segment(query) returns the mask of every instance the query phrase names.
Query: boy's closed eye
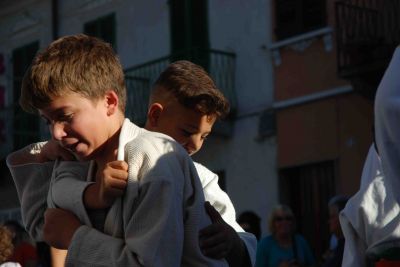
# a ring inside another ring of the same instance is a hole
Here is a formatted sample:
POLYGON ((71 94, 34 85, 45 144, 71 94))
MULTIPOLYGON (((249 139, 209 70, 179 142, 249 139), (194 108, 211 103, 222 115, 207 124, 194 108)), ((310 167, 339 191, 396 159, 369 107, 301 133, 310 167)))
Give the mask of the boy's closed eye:
POLYGON ((43 116, 42 117, 47 125, 51 125, 53 123, 51 122, 69 123, 71 122, 73 118, 73 114, 72 113, 70 114, 58 114, 53 121, 43 116))
POLYGON ((206 135, 201 136, 201 138, 204 142, 208 137, 208 134, 206 135))
POLYGON ((67 113, 69 114, 62 114, 57 118, 59 122, 71 122, 73 118, 73 114, 71 113, 67 113))
POLYGON ((183 135, 183 136, 188 137, 190 137, 193 133, 190 132, 184 129, 181 129, 181 131, 183 135))

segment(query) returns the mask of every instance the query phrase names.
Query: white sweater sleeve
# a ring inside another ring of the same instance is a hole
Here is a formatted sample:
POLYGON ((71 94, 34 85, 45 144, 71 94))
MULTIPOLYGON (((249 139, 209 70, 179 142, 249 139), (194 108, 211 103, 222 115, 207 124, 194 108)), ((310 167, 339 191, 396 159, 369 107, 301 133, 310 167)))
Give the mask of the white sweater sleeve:
POLYGON ((17 191, 21 206, 22 219, 26 229, 32 238, 37 241, 43 241, 42 233, 42 229, 44 222, 44 213, 47 208, 46 200, 49 187, 51 174, 54 162, 38 163, 31 163, 18 165, 14 165, 7 159, 7 163, 17 189, 17 191))
POLYGON ((395 196, 398 203, 400 203, 400 196, 397 192, 398 188, 400 188, 400 77, 399 73, 400 67, 400 48, 397 48, 377 90, 375 100, 375 133, 378 150, 378 153, 381 159, 383 172, 384 173, 387 184, 390 185, 391 190, 396 190, 395 196))
POLYGON ((49 208, 59 208, 73 212, 79 219, 83 223, 89 226, 92 225, 83 201, 84 193, 87 187, 94 182, 87 181, 87 178, 89 166, 89 162, 65 161, 56 161, 54 165, 47 201, 49 208))

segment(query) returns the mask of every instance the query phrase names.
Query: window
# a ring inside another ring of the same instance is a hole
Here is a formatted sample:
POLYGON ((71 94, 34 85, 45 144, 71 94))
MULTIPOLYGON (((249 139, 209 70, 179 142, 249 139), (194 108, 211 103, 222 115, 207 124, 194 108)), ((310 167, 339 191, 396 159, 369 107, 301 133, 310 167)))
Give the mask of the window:
POLYGON ((33 43, 26 45, 16 49, 12 51, 13 71, 13 95, 14 99, 13 108, 14 115, 13 130, 14 128, 13 136, 14 144, 14 149, 18 149, 23 147, 31 143, 39 141, 39 120, 37 115, 29 114, 22 110, 18 103, 22 81, 23 76, 34 57, 39 48, 39 42, 33 42, 33 43))
POLYGON ((209 66, 209 50, 208 21, 208 3, 204 0, 200 1, 196 0, 169 0, 170 14, 171 40, 171 47, 172 61, 180 59, 186 59, 203 66, 207 71, 209 66))
POLYGON ((84 24, 84 33, 91 36, 97 37, 111 44, 115 51, 117 47, 116 40, 116 36, 115 32, 116 26, 115 14, 111 14, 99 18, 95 20, 91 21, 88 22, 84 24))
POLYGON ((276 0, 275 3, 276 25, 275 33, 278 40, 287 38, 326 26, 326 0, 276 0))
POLYGON ((317 257, 323 253, 323 249, 328 247, 329 238, 328 219, 328 201, 335 193, 335 161, 328 161, 318 163, 283 169, 279 171, 280 202, 289 205, 292 209, 295 215, 297 223, 297 230, 303 234, 313 249, 317 257))

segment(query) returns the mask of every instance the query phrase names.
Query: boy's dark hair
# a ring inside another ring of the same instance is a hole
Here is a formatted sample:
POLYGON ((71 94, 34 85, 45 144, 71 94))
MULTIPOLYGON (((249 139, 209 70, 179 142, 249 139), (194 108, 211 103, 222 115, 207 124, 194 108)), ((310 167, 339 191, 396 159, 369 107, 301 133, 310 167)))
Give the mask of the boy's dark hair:
POLYGON ((51 102, 54 97, 59 97, 72 92, 77 93, 91 100, 98 100, 109 90, 114 90, 119 98, 119 109, 124 113, 126 98, 126 90, 123 70, 118 58, 110 45, 99 39, 82 34, 76 34, 78 35, 64 36, 53 42, 42 52, 37 54, 25 75, 22 84, 21 90, 20 105, 25 111, 34 112, 38 109, 42 109, 51 102))
POLYGON ((335 206, 339 212, 344 209, 348 201, 348 196, 336 195, 329 200, 328 205, 331 206, 335 206))
POLYGON ((242 226, 246 232, 249 232, 254 234, 257 240, 260 240, 261 236, 261 229, 260 218, 257 214, 252 211, 243 211, 239 216, 237 220, 238 224, 242 226))
POLYGON ((229 111, 229 104, 227 100, 220 91, 206 71, 200 66, 185 60, 181 60, 170 64, 160 75, 154 85, 150 99, 150 103, 162 101, 167 101, 170 96, 175 97, 179 103, 188 108, 196 110, 206 115, 216 115, 218 119, 225 117, 229 111))

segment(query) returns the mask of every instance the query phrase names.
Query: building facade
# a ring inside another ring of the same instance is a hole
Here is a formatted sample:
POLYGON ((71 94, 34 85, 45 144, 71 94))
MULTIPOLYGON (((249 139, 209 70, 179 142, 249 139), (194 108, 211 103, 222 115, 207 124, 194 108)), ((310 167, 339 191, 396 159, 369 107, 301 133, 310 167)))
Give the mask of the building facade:
MULTIPOLYGON (((399 27, 396 19, 399 9, 399 0, 344 0, 340 1, 278 0, 161 1, 97 0, 67 1, 22 0, 18 1, 5 0, 0 2, 0 149, 2 161, 8 153, 29 143, 50 137, 46 127, 37 117, 25 114, 17 105, 22 77, 35 53, 60 36, 81 33, 97 36, 111 43, 118 54, 125 70, 128 93, 127 116, 140 125, 144 124, 149 91, 158 74, 173 60, 188 59, 203 66, 210 74, 231 103, 231 112, 227 119, 218 123, 200 152, 193 158, 219 174, 221 187, 230 195, 238 214, 248 209, 260 215, 263 234, 267 233, 267 217, 273 206, 280 202, 288 204, 292 207, 298 220, 298 228, 310 242, 317 256, 328 246, 327 202, 334 194, 351 195, 358 190, 362 166, 369 146, 373 139, 373 99, 377 84, 398 41, 396 31, 399 27)), ((1 194, 8 201, 0 201, 3 215, 17 213, 19 204, 10 178, 2 180, 1 194)), ((8 171, 3 167, 4 178, 8 171)))
POLYGON ((280 201, 290 204, 299 220, 298 228, 306 237, 311 244, 316 255, 321 255, 328 244, 328 214, 327 205, 329 198, 337 194, 350 196, 358 191, 363 164, 368 150, 373 141, 373 102, 376 89, 394 50, 398 43, 400 1, 351 0, 331 1, 280 0, 273 2, 273 41, 270 47, 274 64, 274 108, 277 124, 277 166, 280 201))

